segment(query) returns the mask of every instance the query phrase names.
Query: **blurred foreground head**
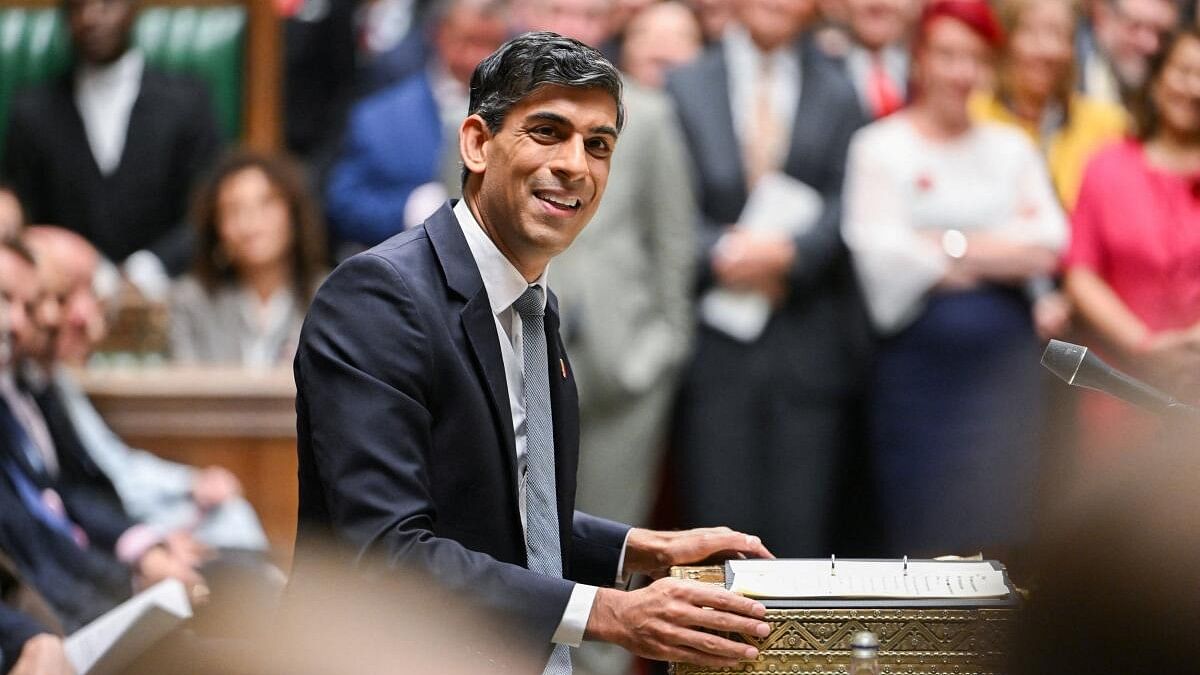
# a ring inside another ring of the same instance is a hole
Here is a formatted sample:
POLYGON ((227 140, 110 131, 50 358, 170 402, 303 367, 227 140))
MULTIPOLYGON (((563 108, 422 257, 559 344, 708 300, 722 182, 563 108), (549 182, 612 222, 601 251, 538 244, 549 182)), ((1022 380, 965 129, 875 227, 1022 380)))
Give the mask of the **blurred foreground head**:
POLYGON ((44 302, 56 304, 56 334, 52 336, 52 359, 71 365, 80 366, 84 364, 94 348, 104 337, 107 331, 106 317, 96 293, 94 281, 99 269, 101 258, 95 247, 77 233, 56 226, 32 226, 25 231, 24 240, 35 255, 41 276, 47 285, 44 302))
POLYGON ((1196 527, 1200 506, 1200 440, 1200 423, 1174 429, 1172 437, 1155 448, 1129 448, 1124 463, 1064 497, 1052 512, 1035 553, 1036 584, 1013 650, 1013 675, 1057 675, 1067 673, 1200 673, 1200 651, 1195 642, 1200 630, 1200 527, 1196 527))

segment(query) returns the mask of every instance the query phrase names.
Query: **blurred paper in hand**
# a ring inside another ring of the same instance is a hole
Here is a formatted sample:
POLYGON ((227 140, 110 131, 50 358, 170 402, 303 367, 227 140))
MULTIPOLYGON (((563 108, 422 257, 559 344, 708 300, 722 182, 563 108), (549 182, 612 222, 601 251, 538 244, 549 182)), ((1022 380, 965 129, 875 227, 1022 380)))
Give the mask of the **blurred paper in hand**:
POLYGON ((78 675, 102 675, 121 673, 150 647, 186 619, 193 615, 184 584, 175 579, 166 579, 145 590, 103 615, 65 639, 65 652, 78 675))
MULTIPOLYGON (((824 205, 822 196, 808 185, 782 173, 774 172, 760 178, 739 217, 738 226, 749 231, 773 233, 788 237, 795 237, 803 234, 814 227, 822 212, 824 205)), ((700 301, 700 315, 707 325, 743 342, 752 342, 760 336, 770 318, 771 306, 769 299, 760 293, 735 291, 717 287, 707 292, 700 301)))

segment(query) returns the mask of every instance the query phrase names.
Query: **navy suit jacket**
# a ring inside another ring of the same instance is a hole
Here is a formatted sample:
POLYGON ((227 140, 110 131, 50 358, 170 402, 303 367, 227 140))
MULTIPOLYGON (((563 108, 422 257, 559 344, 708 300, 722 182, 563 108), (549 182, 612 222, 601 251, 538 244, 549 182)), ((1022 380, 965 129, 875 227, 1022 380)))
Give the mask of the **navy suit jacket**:
POLYGON ((495 320, 482 279, 449 202, 422 224, 346 261, 332 273, 315 297, 302 332, 296 359, 300 506, 295 583, 304 584, 306 551, 330 537, 349 546, 356 564, 411 569, 433 577, 448 589, 500 614, 509 624, 521 625, 527 637, 548 649, 574 586, 571 580, 601 586, 612 586, 628 527, 574 511, 579 430, 576 385, 559 336, 557 302, 551 293, 546 316, 548 371, 554 421, 557 496, 564 579, 551 578, 527 570, 524 538, 519 516, 514 432, 495 320))
POLYGON ((355 106, 350 115, 340 156, 330 172, 326 192, 326 200, 333 232, 338 239, 372 247, 403 229, 404 211, 411 193, 422 185, 439 179, 444 141, 438 107, 427 74, 420 72, 363 100, 355 106))

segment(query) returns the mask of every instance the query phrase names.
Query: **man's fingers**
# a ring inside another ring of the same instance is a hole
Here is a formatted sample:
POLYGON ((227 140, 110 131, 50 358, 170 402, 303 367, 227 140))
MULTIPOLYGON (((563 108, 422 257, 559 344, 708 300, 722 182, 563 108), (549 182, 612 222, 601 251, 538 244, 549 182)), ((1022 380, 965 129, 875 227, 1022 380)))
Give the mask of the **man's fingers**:
POLYGON ((681 629, 673 635, 671 640, 676 646, 695 651, 717 659, 738 660, 748 660, 757 658, 758 650, 752 646, 745 643, 733 641, 714 634, 690 629, 681 629))
POLYGON ((770 626, 766 622, 732 613, 718 610, 697 608, 688 612, 684 620, 686 624, 696 628, 703 628, 720 631, 736 633, 762 638, 767 637, 770 633, 770 626))
POLYGON ((766 612, 765 607, 762 603, 723 589, 699 584, 688 589, 687 600, 691 605, 698 607, 708 607, 714 609, 733 613, 752 618, 759 619, 765 618, 766 612))
POLYGON ((713 656, 697 650, 678 646, 671 646, 663 649, 659 657, 663 660, 682 663, 686 663, 713 668, 737 668, 743 660, 739 659, 725 659, 713 656))

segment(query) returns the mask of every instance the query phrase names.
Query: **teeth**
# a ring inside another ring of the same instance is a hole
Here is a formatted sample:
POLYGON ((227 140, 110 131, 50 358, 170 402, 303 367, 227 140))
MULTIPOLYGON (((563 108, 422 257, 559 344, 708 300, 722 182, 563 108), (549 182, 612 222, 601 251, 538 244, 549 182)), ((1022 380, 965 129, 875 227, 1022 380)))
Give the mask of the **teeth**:
POLYGON ((559 206, 566 208, 577 208, 580 203, 577 198, 568 202, 566 202, 544 194, 539 195, 539 197, 544 200, 559 206))

